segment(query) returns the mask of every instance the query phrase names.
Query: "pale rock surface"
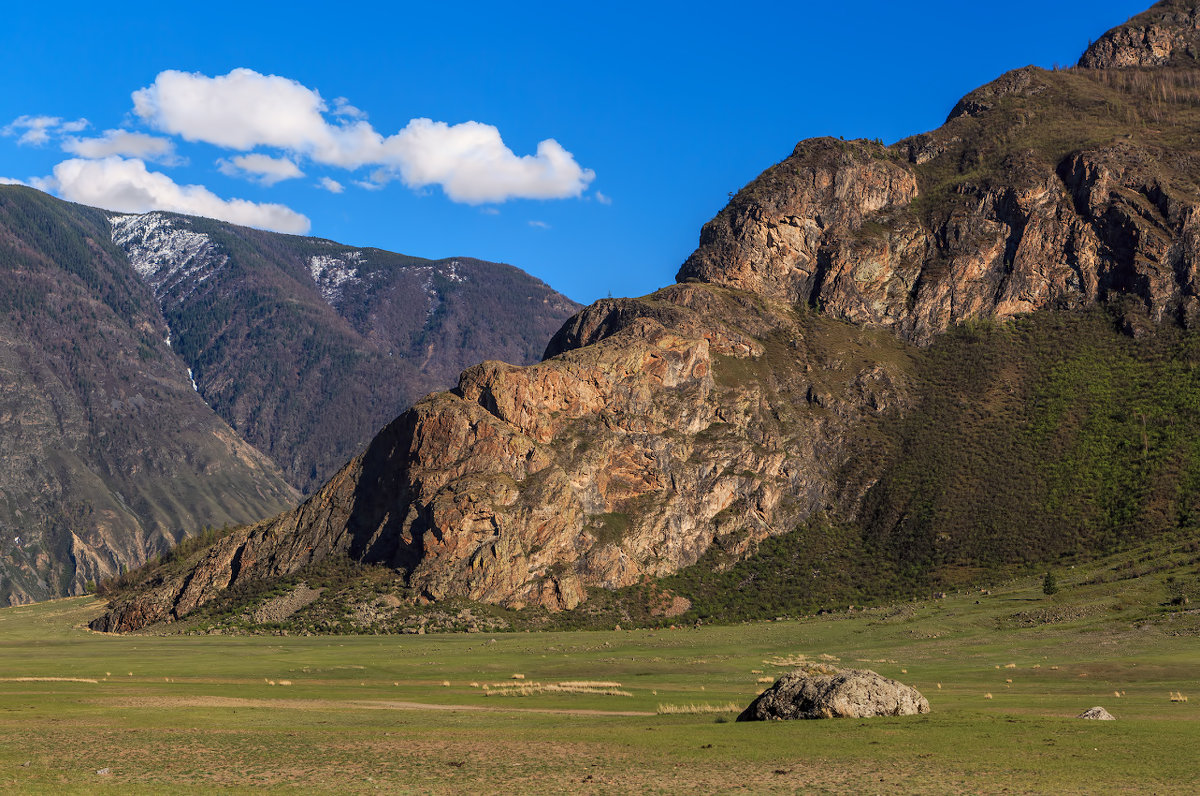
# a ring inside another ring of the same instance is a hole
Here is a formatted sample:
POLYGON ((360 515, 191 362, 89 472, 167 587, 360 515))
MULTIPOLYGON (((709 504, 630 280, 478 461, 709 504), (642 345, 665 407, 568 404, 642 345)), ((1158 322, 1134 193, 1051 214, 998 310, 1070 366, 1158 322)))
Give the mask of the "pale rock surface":
POLYGON ((1096 720, 1103 720, 1110 721, 1116 719, 1107 710, 1100 706, 1095 706, 1081 713, 1077 718, 1081 719, 1096 720))
POLYGON ((924 714, 931 711, 928 702, 916 689, 868 670, 844 669, 815 665, 795 670, 784 675, 752 702, 737 720, 745 721, 838 718, 859 718, 924 714))

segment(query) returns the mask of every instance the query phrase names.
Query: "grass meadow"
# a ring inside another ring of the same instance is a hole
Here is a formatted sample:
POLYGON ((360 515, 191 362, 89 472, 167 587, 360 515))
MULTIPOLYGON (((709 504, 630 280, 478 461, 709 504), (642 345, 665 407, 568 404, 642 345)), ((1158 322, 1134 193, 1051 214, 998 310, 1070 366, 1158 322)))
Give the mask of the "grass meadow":
POLYGON ((41 792, 193 791, 210 788, 420 793, 578 792, 587 793, 766 792, 927 793, 1194 793, 1200 769, 1200 616, 1187 608, 1162 604, 1162 582, 1148 576, 1101 584, 1081 568, 1059 578, 1061 592, 1048 598, 1038 577, 934 600, 797 620, 679 629, 333 637, 104 635, 82 629, 102 604, 88 597, 0 610, 0 790, 41 792), (918 687, 933 705, 929 716, 780 723, 735 723, 731 708, 746 706, 770 678, 802 660, 830 660, 871 669, 918 687), (1101 723, 1073 718, 1094 704, 1106 707, 1119 720, 1101 723))

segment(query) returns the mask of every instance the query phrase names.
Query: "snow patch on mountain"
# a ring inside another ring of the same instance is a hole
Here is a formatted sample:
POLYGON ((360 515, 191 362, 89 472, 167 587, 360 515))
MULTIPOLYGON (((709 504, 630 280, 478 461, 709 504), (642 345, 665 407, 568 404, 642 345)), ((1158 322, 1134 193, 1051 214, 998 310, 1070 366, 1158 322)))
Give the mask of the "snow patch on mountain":
POLYGON ((359 251, 346 251, 337 256, 327 255, 313 255, 309 260, 310 274, 326 302, 332 305, 341 297, 348 283, 353 283, 359 279, 358 267, 364 260, 363 253, 359 251))
POLYGON ((458 283, 466 282, 468 280, 464 275, 460 274, 458 269, 461 264, 459 260, 451 260, 444 268, 442 274, 448 281, 458 283))
POLYGON ((150 285, 161 305, 171 300, 179 304, 198 286, 209 279, 226 265, 229 259, 207 235, 192 230, 187 219, 154 212, 140 215, 116 215, 110 217, 113 242, 124 250, 134 268, 142 279, 150 285))

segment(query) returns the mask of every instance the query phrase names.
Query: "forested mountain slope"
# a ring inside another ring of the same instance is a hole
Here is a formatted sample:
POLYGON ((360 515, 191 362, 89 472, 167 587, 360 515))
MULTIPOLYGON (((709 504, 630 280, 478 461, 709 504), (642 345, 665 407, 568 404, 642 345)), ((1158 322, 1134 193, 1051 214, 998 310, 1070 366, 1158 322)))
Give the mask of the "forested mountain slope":
POLYGON ((378 429, 426 393, 452 385, 459 370, 487 357, 523 364, 537 360, 547 339, 579 306, 515 267, 466 258, 431 261, 370 248, 349 247, 326 240, 264 232, 211 220, 157 212, 112 218, 112 237, 153 290, 169 328, 173 348, 191 369, 200 394, 236 431, 274 460, 294 486, 306 492, 317 487, 367 443, 378 429))

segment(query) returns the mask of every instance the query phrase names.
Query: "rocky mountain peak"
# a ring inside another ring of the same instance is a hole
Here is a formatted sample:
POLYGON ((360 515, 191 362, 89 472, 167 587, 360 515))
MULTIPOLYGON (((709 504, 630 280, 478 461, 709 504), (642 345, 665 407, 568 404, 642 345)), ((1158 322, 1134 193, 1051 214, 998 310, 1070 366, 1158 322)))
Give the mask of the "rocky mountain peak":
POLYGON ((1200 3, 1195 0, 1164 0, 1124 24, 1109 31, 1088 47, 1078 63, 1080 67, 1092 69, 1147 67, 1170 65, 1195 65, 1200 56, 1200 3))

